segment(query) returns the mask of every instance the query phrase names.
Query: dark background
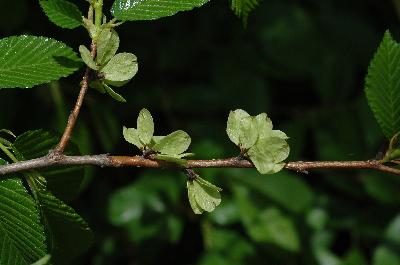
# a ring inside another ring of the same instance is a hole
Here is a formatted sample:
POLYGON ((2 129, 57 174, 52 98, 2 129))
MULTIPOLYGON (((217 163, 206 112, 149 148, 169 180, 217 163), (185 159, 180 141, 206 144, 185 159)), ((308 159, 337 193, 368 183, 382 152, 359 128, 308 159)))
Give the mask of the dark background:
MULTIPOLYGON (((288 133, 291 150, 289 161, 304 160, 362 160, 374 158, 386 141, 366 103, 363 88, 368 65, 386 29, 390 29, 396 40, 399 32, 399 12, 395 7, 395 1, 364 1, 312 0, 306 1, 266 0, 250 15, 247 27, 230 11, 228 0, 213 0, 204 7, 155 21, 126 23, 117 29, 121 40, 120 51, 133 52, 139 59, 139 73, 127 86, 116 90, 129 101, 124 105, 92 90, 88 94, 73 138, 84 154, 108 153, 124 155, 137 154, 135 148, 122 139, 122 126, 135 127, 138 111, 145 106, 154 116, 158 136, 180 128, 189 133, 193 141, 190 151, 196 153, 196 158, 217 158, 235 156, 238 152, 225 133, 226 120, 230 110, 241 108, 253 115, 266 111, 274 123, 274 127, 288 133)), ((87 170, 87 179, 79 198, 69 203, 89 222, 97 239, 89 252, 78 260, 75 264, 253 264, 390 265, 400 264, 400 181, 399 177, 368 171, 339 171, 323 170, 300 174, 286 171, 273 175, 259 175, 255 170, 225 169, 197 170, 200 175, 223 188, 221 205, 212 214, 194 215, 189 206, 185 186, 185 176, 179 172, 128 168, 93 168, 87 170)), ((27 90, 0 90, 0 128, 7 128, 18 134, 30 129, 63 130, 69 112, 77 95, 82 70, 68 78, 27 90)), ((9 1, 1 0, 3 11, 0 20, 0 37, 25 34, 41 35, 61 40, 76 50, 80 44, 90 44, 84 29, 63 30, 48 21, 37 1, 19 0, 9 1)), ((84 11, 87 2, 75 0, 84 11)), ((112 2, 105 0, 107 11, 112 2)))

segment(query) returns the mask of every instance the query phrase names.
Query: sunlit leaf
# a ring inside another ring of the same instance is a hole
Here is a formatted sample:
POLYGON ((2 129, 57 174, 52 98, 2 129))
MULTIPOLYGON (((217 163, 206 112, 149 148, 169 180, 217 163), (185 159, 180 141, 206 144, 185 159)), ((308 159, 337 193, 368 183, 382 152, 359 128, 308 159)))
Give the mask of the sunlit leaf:
POLYGON ((246 111, 239 109, 238 109, 234 111, 231 111, 228 117, 227 125, 227 129, 226 129, 228 136, 232 142, 236 144, 237 145, 239 145, 239 137, 240 139, 241 132, 240 128, 242 119, 246 117, 250 117, 250 116, 246 111))
POLYGON ((78 27, 82 24, 82 15, 79 9, 75 4, 65 0, 40 0, 40 4, 42 8, 48 17, 50 21, 51 21, 58 26, 64 28, 72 29, 78 27))
POLYGON ((139 113, 137 120, 137 130, 139 137, 139 138, 144 145, 146 145, 150 144, 152 138, 154 133, 154 124, 153 119, 150 112, 146 109, 144 107, 139 113))
POLYGON ((96 62, 100 65, 102 66, 106 64, 115 55, 120 43, 119 37, 116 31, 112 29, 104 28, 100 33, 98 37, 97 44, 97 51, 96 62))
POLYGON ((198 206, 205 211, 210 212, 214 210, 216 206, 220 204, 221 200, 221 196, 219 192, 221 189, 209 183, 205 184, 205 181, 201 181, 199 176, 191 182, 193 182, 193 188, 194 196, 198 206))
POLYGON ((92 57, 91 53, 84 45, 80 45, 79 47, 79 51, 82 59, 86 65, 90 67, 90 68, 94 70, 98 70, 98 68, 92 57))
POLYGON ((63 43, 49 38, 24 35, 0 39, 0 88, 28 88, 36 85, 45 83, 65 77, 71 74, 81 66, 81 62, 76 53, 70 48, 63 43))
POLYGON ((105 80, 111 82, 124 82, 128 81, 137 73, 138 69, 137 59, 136 56, 130 53, 118 53, 100 70, 104 75, 105 80))
POLYGON ((202 214, 204 211, 197 203, 195 196, 195 190, 193 181, 187 181, 188 197, 190 205, 192 209, 195 214, 202 214))
POLYGON ((159 142, 154 145, 153 150, 160 152, 161 154, 172 155, 177 155, 182 153, 186 151, 191 143, 191 139, 189 135, 185 132, 181 130, 178 130, 162 138, 159 142))
POLYGON ((139 136, 137 130, 134 128, 126 128, 124 125, 123 130, 123 135, 126 141, 134 145, 140 149, 143 149, 144 147, 144 146, 141 142, 139 138, 139 136))
POLYGON ((113 5, 111 11, 114 16, 115 17, 120 20, 151 20, 173 15, 180 11, 187 11, 192 9, 196 7, 199 7, 210 1, 208 0, 141 0, 137 1, 123 0, 116 0, 113 5))

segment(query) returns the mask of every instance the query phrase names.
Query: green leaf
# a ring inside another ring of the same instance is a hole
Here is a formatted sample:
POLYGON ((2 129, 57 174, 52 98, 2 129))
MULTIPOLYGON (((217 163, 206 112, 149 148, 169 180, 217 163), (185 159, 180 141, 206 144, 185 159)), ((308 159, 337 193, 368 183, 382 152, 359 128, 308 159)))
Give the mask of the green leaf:
POLYGON ((384 246, 379 246, 374 252, 373 256, 373 260, 372 264, 375 265, 398 265, 400 262, 400 256, 394 251, 384 246))
POLYGON ((114 56, 104 67, 100 70, 104 75, 105 80, 111 82, 123 82, 128 81, 133 78, 133 76, 137 73, 138 69, 137 59, 136 56, 130 53, 119 53, 114 56))
MULTIPOLYGON (((79 166, 75 167, 58 167, 40 170, 40 173, 46 178, 48 186, 52 193, 62 200, 69 201, 77 197, 81 190, 81 187, 84 181, 84 177, 85 171, 83 166, 79 166)), ((59 134, 53 134, 43 130, 35 130, 33 131, 28 131, 18 136, 13 145, 14 149, 22 156, 24 160, 32 159, 47 155, 49 151, 55 148, 60 138, 59 134)), ((70 143, 64 152, 65 155, 80 155, 79 149, 74 143, 70 143)))
POLYGON ((366 77, 365 92, 370 106, 385 136, 389 139, 400 131, 400 82, 397 81, 400 79, 400 45, 392 39, 390 32, 386 30, 382 41, 373 58, 368 69, 368 73, 366 77))
POLYGON ((56 264, 71 264, 70 261, 83 253, 89 248, 93 241, 93 235, 87 224, 75 211, 75 210, 58 199, 46 188, 46 181, 42 176, 36 173, 26 173, 28 183, 39 205, 43 218, 51 250, 52 258, 56 264))
POLYGON ((312 204, 314 200, 314 195, 313 191, 305 181, 285 171, 280 172, 276 174, 267 176, 260 178, 259 174, 251 174, 250 172, 246 174, 246 171, 237 173, 239 174, 232 177, 243 186, 243 184, 267 197, 292 212, 298 213, 306 211, 312 204))
POLYGON ((65 77, 71 74, 81 66, 80 60, 75 52, 63 43, 49 38, 24 35, 5 38, 0 40, 0 71, 0 88, 26 88, 45 83, 65 77))
POLYGON ((387 241, 394 245, 394 244, 400 247, 400 215, 397 215, 390 223, 386 229, 385 233, 385 237, 387 241))
POLYGON ((114 99, 120 102, 126 103, 124 102, 126 102, 125 98, 123 98, 120 94, 116 93, 113 89, 106 84, 104 82, 103 86, 104 88, 107 93, 108 94, 114 99))
POLYGON ((226 129, 228 136, 232 142, 236 144, 237 145, 239 145, 239 141, 241 133, 240 126, 241 128, 241 123, 242 119, 246 117, 250 117, 250 116, 246 111, 239 109, 238 109, 234 111, 231 111, 228 117, 227 125, 227 129, 226 129))
POLYGON ((251 148, 248 152, 249 157, 257 169, 261 174, 271 174, 275 173, 279 171, 284 167, 284 163, 280 163, 288 157, 290 149, 287 143, 284 139, 276 137, 271 137, 269 138, 260 138, 256 145, 251 148))
POLYGON ((66 28, 71 29, 78 27, 82 24, 82 15, 79 9, 75 4, 68 1, 62 0, 40 0, 40 4, 42 8, 51 22, 62 28, 66 28))
POLYGON ((159 142, 154 145, 153 150, 156 151, 160 152, 161 154, 170 155, 177 155, 182 153, 186 151, 191 143, 191 139, 189 135, 185 132, 181 130, 178 130, 162 138, 159 142))
POLYGON ((271 132, 273 128, 272 122, 268 117, 266 113, 261 113, 255 117, 255 121, 257 125, 257 129, 259 133, 259 137, 262 138, 266 137, 265 136, 265 133, 271 132))
POLYGON ((178 218, 173 209, 176 205, 181 204, 180 197, 180 182, 171 175, 167 175, 154 172, 154 174, 148 174, 142 175, 130 185, 121 188, 113 193, 110 197, 108 205, 108 217, 110 222, 114 225, 125 229, 124 234, 128 236, 132 241, 136 242, 148 239, 165 239, 171 242, 179 238, 182 228, 182 221, 178 218), (165 183, 165 177, 171 177, 170 182, 165 183))
POLYGON ((193 183, 193 187, 194 197, 196 201, 198 206, 203 210, 209 212, 214 211, 215 207, 219 205, 221 201, 221 196, 219 192, 221 189, 207 182, 199 177, 198 177, 192 181, 193 183))
POLYGON ((104 28, 100 33, 98 37, 97 44, 97 54, 96 61, 99 65, 103 66, 108 63, 111 58, 115 55, 118 49, 120 41, 119 37, 116 31, 112 29, 104 28))
POLYGON ((187 181, 188 197, 190 205, 192 209, 195 214, 202 214, 204 211, 197 203, 195 196, 194 182, 192 181, 187 181))
POLYGON ((166 155, 158 154, 153 157, 157 160, 161 160, 169 162, 178 164, 178 165, 183 167, 187 165, 187 162, 184 158, 183 160, 181 155, 166 155))
POLYGON ((92 57, 91 53, 84 45, 80 45, 79 48, 80 54, 82 59, 87 66, 94 70, 98 70, 98 68, 92 57))
POLYGON ((249 235, 254 241, 258 242, 271 243, 289 251, 297 252, 300 248, 300 240, 295 226, 292 220, 281 212, 278 208, 270 207, 261 209, 255 205, 255 202, 251 198, 250 190, 237 184, 234 188, 234 197, 240 213, 243 222, 249 235))
MULTIPOLYGON (((40 220, 40 215, 36 207, 36 203, 25 188, 21 180, 16 178, 11 178, 7 179, 1 178, 0 183, 0 264, 9 265, 15 264, 22 265, 29 265, 45 255, 47 251, 46 240, 43 226, 40 220)), ((5 160, 0 159, 0 165, 6 164, 5 160)))
POLYGON ((238 17, 242 18, 244 24, 246 25, 247 23, 248 16, 251 11, 253 11, 262 0, 231 0, 231 8, 238 17))
POLYGON ((32 264, 30 265, 45 265, 50 264, 51 259, 51 255, 48 254, 46 255, 39 260, 32 264))
POLYGON ((89 83, 89 87, 94 89, 103 94, 106 93, 104 86, 104 82, 101 80, 94 80, 89 83))
POLYGON ((137 1, 123 0, 116 0, 113 5, 111 11, 114 17, 120 20, 126 21, 127 20, 133 21, 138 20, 151 20, 158 19, 164 17, 173 15, 180 11, 187 11, 192 9, 196 7, 199 7, 210 1, 208 0, 141 0, 137 1))
POLYGON ((123 130, 123 135, 125 140, 130 143, 134 145, 140 149, 142 150, 144 147, 144 146, 139 139, 138 131, 134 128, 126 128, 124 125, 123 130))
POLYGON ((143 108, 140 112, 137 119, 137 133, 138 131, 139 138, 144 145, 148 145, 151 141, 154 133, 154 124, 153 119, 150 112, 147 109, 143 108))
POLYGON ((258 138, 258 124, 256 120, 255 121, 255 117, 249 116, 250 117, 245 117, 240 121, 239 130, 239 146, 244 149, 248 149, 252 147, 256 142, 258 138))

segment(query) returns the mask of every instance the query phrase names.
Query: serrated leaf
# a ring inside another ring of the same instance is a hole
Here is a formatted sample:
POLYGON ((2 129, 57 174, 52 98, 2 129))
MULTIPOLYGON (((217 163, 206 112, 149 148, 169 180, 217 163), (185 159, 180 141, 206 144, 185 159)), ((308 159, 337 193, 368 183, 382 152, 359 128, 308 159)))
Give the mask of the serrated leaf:
POLYGON ((187 165, 187 162, 184 158, 183 160, 181 155, 168 155, 158 154, 153 157, 157 160, 161 160, 173 163, 175 163, 183 167, 187 165))
POLYGON ((52 258, 56 264, 70 264, 71 260, 86 251, 93 242, 93 235, 87 224, 75 211, 75 210, 58 199, 46 188, 46 181, 42 176, 34 172, 32 173, 25 173, 30 187, 37 200, 46 226, 45 226, 50 246, 52 258))
POLYGON ((144 147, 144 146, 141 142, 139 138, 139 136, 137 130, 134 128, 126 128, 124 125, 123 130, 123 135, 125 140, 130 143, 134 145, 140 149, 143 149, 144 147))
MULTIPOLYGON (((76 167, 57 167, 40 170, 40 173, 47 179, 48 188, 58 197, 65 201, 69 201, 77 197, 81 190, 81 186, 84 181, 84 177, 85 171, 83 166, 76 167)), ((18 136, 13 144, 14 152, 17 151, 21 157, 16 157, 21 160, 22 160, 21 156, 25 160, 41 157, 47 155, 49 151, 55 148, 59 141, 61 135, 53 134, 43 130, 35 130, 33 131, 28 131, 18 136)), ((79 149, 74 143, 70 143, 64 152, 65 155, 80 155, 79 149)))
POLYGON ((244 25, 245 23, 246 26, 249 13, 255 9, 261 1, 262 0, 231 0, 231 8, 238 17, 242 18, 244 25))
MULTIPOLYGON (((32 197, 31 197, 20 179, 14 178, 2 179, 0 181, 0 264, 9 265, 29 265, 45 255, 47 251, 46 240, 43 226, 40 221, 40 215, 36 207, 36 204, 32 197)), ((5 160, 0 159, 0 165, 6 164, 5 160)))
POLYGON ((279 163, 286 159, 289 154, 290 149, 286 141, 283 139, 275 137, 270 137, 268 138, 263 138, 258 141, 256 145, 249 149, 247 154, 257 169, 261 174, 271 174, 275 173, 279 171, 284 167, 284 163, 279 163))
POLYGON ((140 0, 136 1, 124 0, 116 0, 113 5, 111 11, 114 17, 120 20, 126 21, 145 20, 152 20, 157 19, 168 16, 171 16, 181 11, 187 11, 192 9, 196 7, 199 7, 210 1, 208 0, 140 0))
POLYGON ((237 145, 239 145, 239 139, 241 134, 240 132, 241 120, 246 117, 250 117, 250 116, 246 111, 239 109, 238 109, 234 111, 231 111, 228 117, 227 125, 227 129, 226 129, 228 136, 232 142, 236 144, 237 145))
POLYGON ((148 145, 151 141, 154 133, 154 124, 153 119, 151 114, 147 109, 143 108, 139 113, 137 120, 137 130, 139 137, 139 138, 144 145, 148 145))
POLYGON ((195 214, 201 214, 205 211, 197 204, 194 194, 195 194, 194 185, 193 181, 188 180, 187 182, 188 196, 189 202, 192 209, 195 214))
POLYGON ((100 70, 104 75, 105 80, 111 82, 124 82, 129 80, 133 78, 133 76, 137 73, 138 69, 137 59, 135 55, 130 53, 118 53, 100 70))
POLYGON ((26 88, 45 83, 65 77, 71 74, 81 66, 80 60, 75 52, 63 43, 49 38, 24 35, 5 38, 0 40, 0 88, 26 88))
POLYGON ((68 1, 62 0, 40 0, 40 4, 42 8, 51 22, 52 22, 58 26, 64 28, 72 29, 78 27, 82 24, 82 14, 79 9, 75 4, 68 1))
POLYGON ((191 143, 191 139, 189 135, 185 132, 181 130, 178 130, 162 138, 159 142, 154 145, 153 150, 160 152, 161 154, 170 155, 177 155, 182 153, 186 151, 191 143))
POLYGON ((114 99, 120 102, 126 103, 124 102, 126 102, 125 98, 123 98, 120 94, 116 93, 113 89, 106 84, 103 84, 104 89, 107 93, 108 94, 114 99))
POLYGON ((98 37, 97 44, 97 54, 96 61, 99 65, 104 66, 116 53, 118 49, 120 41, 119 37, 116 31, 113 29, 104 28, 100 33, 98 37))
POLYGON ((400 49, 400 45, 393 40, 389 31, 386 31, 382 41, 373 58, 368 69, 368 73, 366 77, 365 92, 370 106, 385 136, 389 139, 400 131, 400 49))
POLYGON ((79 51, 82 59, 87 66, 94 70, 98 70, 98 68, 92 57, 91 53, 84 45, 80 45, 79 47, 79 51))
POLYGON ((220 204, 221 200, 221 196, 219 192, 219 188, 213 188, 216 186, 212 185, 212 186, 204 184, 203 181, 198 181, 199 177, 198 177, 192 181, 193 183, 193 187, 194 197, 196 201, 198 206, 205 211, 210 212, 212 211, 220 204))

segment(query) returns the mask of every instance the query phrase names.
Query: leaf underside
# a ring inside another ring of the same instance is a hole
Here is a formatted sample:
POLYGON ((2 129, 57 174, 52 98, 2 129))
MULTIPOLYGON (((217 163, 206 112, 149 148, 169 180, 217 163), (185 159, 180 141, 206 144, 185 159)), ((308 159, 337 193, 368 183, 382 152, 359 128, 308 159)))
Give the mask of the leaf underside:
POLYGON ((384 35, 383 39, 370 64, 366 78, 365 91, 369 104, 385 136, 389 139, 400 131, 400 45, 392 39, 392 38, 388 30, 384 35))
POLYGON ((192 9, 196 7, 199 7, 210 1, 208 0, 138 0, 134 1, 126 0, 116 0, 113 5, 111 11, 114 16, 118 19, 127 21, 144 20, 153 20, 168 16, 171 16, 181 11, 187 11, 192 9))
POLYGON ((4 38, 0 40, 0 88, 28 88, 36 85, 45 83, 65 77, 71 74, 81 66, 81 61, 73 50, 63 43, 49 38, 23 35, 4 38))

